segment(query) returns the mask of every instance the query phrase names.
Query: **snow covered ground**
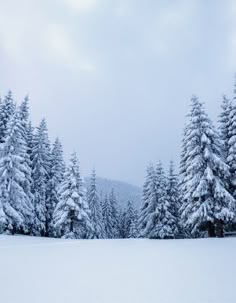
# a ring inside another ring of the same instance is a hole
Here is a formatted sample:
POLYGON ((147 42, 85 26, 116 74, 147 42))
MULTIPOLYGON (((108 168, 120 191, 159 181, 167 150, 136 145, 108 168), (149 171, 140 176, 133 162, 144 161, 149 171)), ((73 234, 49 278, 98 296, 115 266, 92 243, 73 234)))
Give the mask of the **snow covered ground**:
POLYGON ((235 281, 236 271, 236 238, 222 239, 176 240, 167 241, 147 240, 96 240, 76 241, 10 236, 0 236, 0 302, 7 303, 126 303, 236 303, 235 281))

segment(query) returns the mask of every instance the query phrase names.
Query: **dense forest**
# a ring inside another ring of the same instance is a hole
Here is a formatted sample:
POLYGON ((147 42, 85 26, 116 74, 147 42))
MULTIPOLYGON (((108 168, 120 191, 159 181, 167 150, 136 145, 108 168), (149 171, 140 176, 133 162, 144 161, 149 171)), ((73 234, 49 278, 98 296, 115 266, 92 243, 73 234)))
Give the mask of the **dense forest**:
POLYGON ((23 100, 21 104, 16 104, 10 90, 0 102, 0 232, 7 234, 22 234, 34 236, 83 239, 89 239, 136 238, 140 237, 154 239, 194 238, 207 236, 212 237, 223 237, 225 232, 234 230, 236 213, 236 84, 233 98, 223 97, 217 128, 213 123, 205 111, 204 105, 195 95, 191 99, 191 108, 183 132, 179 171, 175 172, 175 165, 171 160, 167 174, 161 162, 156 165, 148 165, 143 189, 143 199, 141 208, 137 211, 134 205, 135 201, 128 201, 125 209, 121 208, 114 189, 109 193, 101 196, 97 188, 95 168, 91 174, 90 183, 87 189, 81 174, 77 153, 73 152, 67 166, 63 157, 63 146, 57 137, 54 143, 50 143, 46 120, 42 120, 39 126, 35 127, 31 124, 28 97, 23 100))

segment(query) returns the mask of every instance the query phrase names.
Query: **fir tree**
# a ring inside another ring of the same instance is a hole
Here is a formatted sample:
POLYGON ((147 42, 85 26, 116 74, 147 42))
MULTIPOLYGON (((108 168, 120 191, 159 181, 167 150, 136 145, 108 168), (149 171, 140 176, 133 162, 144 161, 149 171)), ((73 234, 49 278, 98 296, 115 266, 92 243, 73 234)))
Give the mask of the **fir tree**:
POLYGON ((3 225, 1 229, 12 233, 19 232, 28 233, 32 224, 32 217, 33 209, 31 197, 28 191, 28 178, 30 174, 30 169, 26 160, 27 148, 26 142, 24 136, 24 131, 19 109, 11 118, 7 126, 7 130, 4 142, 1 149, 0 170, 0 197, 1 203, 0 212, 1 222, 3 225))
POLYGON ((148 222, 146 228, 146 233, 148 238, 157 239, 167 239, 174 238, 175 234, 176 223, 175 218, 172 213, 172 206, 168 200, 167 191, 167 184, 165 175, 161 163, 159 163, 157 167, 156 174, 156 191, 155 195, 156 201, 156 206, 154 211, 150 213, 148 222))
POLYGON ((28 123, 29 115, 29 101, 28 96, 27 96, 20 105, 18 110, 19 112, 19 116, 21 124, 21 133, 24 141, 26 145, 26 153, 25 150, 23 155, 22 153, 22 157, 24 158, 25 163, 27 166, 27 174, 25 174, 25 177, 23 181, 22 179, 22 186, 26 194, 30 200, 32 205, 33 205, 33 200, 34 198, 32 192, 33 181, 32 178, 32 161, 30 157, 30 147, 28 144, 28 134, 27 129, 29 122, 28 123))
POLYGON ((135 238, 138 236, 137 223, 137 213, 134 209, 134 207, 133 202, 129 201, 128 200, 126 211, 126 237, 129 238, 135 238))
POLYGON ((48 223, 47 220, 47 208, 46 204, 47 192, 47 187, 48 183, 51 164, 50 145, 48 137, 48 132, 46 122, 44 118, 40 124, 36 131, 33 142, 32 159, 32 163, 33 173, 32 171, 33 183, 34 204, 35 210, 35 217, 33 229, 33 234, 35 235, 42 236, 46 235, 48 223))
POLYGON ((49 236, 53 236, 54 234, 54 230, 53 215, 55 208, 59 201, 58 191, 61 184, 63 180, 64 172, 65 174, 65 165, 63 157, 63 151, 62 146, 58 138, 56 138, 55 142, 54 142, 51 154, 51 161, 49 177, 46 198, 46 216, 47 214, 46 223, 46 235, 49 236))
POLYGON ((131 227, 134 217, 134 212, 133 203, 129 200, 128 199, 127 206, 125 212, 125 218, 126 216, 125 225, 125 237, 128 238, 129 236, 130 231, 131 227))
POLYGON ((31 169, 32 167, 33 155, 34 137, 34 132, 35 130, 33 126, 32 125, 31 121, 30 120, 26 126, 26 140, 28 149, 28 153, 31 165, 31 169))
POLYGON ((12 93, 10 90, 7 95, 5 97, 1 102, 0 111, 0 143, 3 143, 5 139, 7 132, 7 126, 9 121, 13 115, 15 111, 15 104, 12 97, 12 93))
POLYGON ((167 223, 172 231, 171 233, 173 238, 180 236, 180 207, 181 207, 179 190, 178 186, 179 184, 177 175, 175 173, 174 167, 174 163, 175 162, 171 161, 169 167, 169 171, 167 181, 167 198, 170 209, 169 210, 172 215, 173 215, 174 221, 172 221, 172 220, 167 223))
POLYGON ((93 237, 97 239, 104 238, 104 228, 102 214, 101 206, 100 202, 100 198, 97 191, 96 177, 96 173, 95 169, 93 169, 91 177, 90 184, 88 191, 88 203, 91 213, 91 219, 93 227, 94 232, 93 237))
POLYGON ((107 195, 108 194, 106 194, 102 203, 102 210, 104 229, 104 234, 105 238, 110 239, 112 239, 114 236, 114 225, 113 216, 113 210, 110 203, 110 198, 109 200, 107 195))
POLYGON ((119 236, 119 232, 118 227, 119 223, 118 214, 118 206, 117 199, 115 194, 114 189, 112 189, 109 196, 109 202, 111 209, 112 230, 113 238, 118 238, 119 236))
POLYGON ((128 234, 128 238, 137 238, 139 234, 138 227, 138 211, 136 210, 134 210, 133 219, 132 218, 130 229, 128 234))
POLYGON ((149 235, 147 231, 147 226, 149 222, 150 216, 153 212, 154 213, 157 206, 157 186, 156 173, 154 168, 153 165, 149 165, 147 169, 147 173, 145 182, 143 188, 143 192, 142 203, 139 216, 138 223, 138 228, 140 235, 138 236, 143 237, 149 237, 149 235))
POLYGON ((79 239, 85 239, 93 237, 93 229, 90 218, 90 213, 88 205, 85 196, 85 190, 83 180, 80 175, 78 159, 75 153, 73 153, 70 162, 69 166, 65 173, 64 180, 60 188, 59 193, 59 201, 54 212, 54 224, 57 235, 64 238, 79 239))
POLYGON ((19 107, 20 113, 20 117, 23 122, 22 121, 24 129, 26 129, 28 123, 29 115, 29 98, 27 95, 24 100, 22 102, 19 107))
POLYGON ((223 94, 223 99, 221 107, 222 110, 219 116, 219 117, 220 128, 219 126, 220 135, 223 145, 222 143, 222 154, 226 162, 229 155, 229 149, 230 129, 230 114, 232 109, 231 105, 231 101, 224 95, 223 94))
POLYGON ((182 217, 185 227, 190 228, 192 235, 197 235, 200 230, 207 230, 209 236, 215 236, 215 225, 218 236, 223 236, 222 224, 228 222, 234 218, 235 204, 235 200, 228 191, 227 186, 227 179, 229 176, 229 168, 224 161, 221 150, 221 143, 218 135, 211 122, 205 112, 202 104, 196 97, 192 97, 192 106, 190 115, 189 128, 185 138, 187 155, 186 164, 187 169, 186 176, 186 183, 184 197, 184 203, 182 207, 182 217))
POLYGON ((227 113, 229 122, 226 125, 226 121, 222 126, 220 126, 225 128, 224 133, 224 137, 222 138, 226 140, 226 142, 224 141, 226 147, 228 152, 227 151, 226 157, 227 155, 227 164, 229 165, 230 169, 230 181, 229 179, 230 187, 230 191, 234 196, 236 199, 236 77, 235 79, 235 83, 234 96, 232 101, 228 107, 228 111, 225 115, 225 117, 227 113))
POLYGON ((126 210, 124 210, 120 209, 118 217, 119 224, 118 225, 119 234, 119 238, 123 239, 127 238, 127 231, 126 226, 127 226, 126 222, 127 216, 126 210))

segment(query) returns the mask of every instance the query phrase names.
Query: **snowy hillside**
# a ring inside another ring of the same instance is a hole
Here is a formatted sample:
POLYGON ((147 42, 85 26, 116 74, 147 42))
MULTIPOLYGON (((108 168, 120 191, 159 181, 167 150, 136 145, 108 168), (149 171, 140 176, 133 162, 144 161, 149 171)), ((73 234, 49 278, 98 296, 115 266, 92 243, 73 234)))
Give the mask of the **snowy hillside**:
POLYGON ((0 236, 0 301, 6 303, 70 303, 74 302, 89 303, 236 303, 235 281, 236 263, 235 259, 236 239, 212 239, 157 241, 145 240, 86 240, 82 241, 76 240, 62 240, 22 237, 0 236))
MULTIPOLYGON (((142 194, 142 190, 140 187, 133 185, 124 182, 97 177, 97 182, 98 192, 103 194, 101 195, 103 195, 110 192, 112 188, 116 191, 117 197, 120 203, 121 207, 125 207, 127 203, 128 199, 129 200, 133 201, 135 206, 139 209, 141 202, 142 194)), ((85 178, 86 184, 87 186, 89 183, 89 178, 85 178)))

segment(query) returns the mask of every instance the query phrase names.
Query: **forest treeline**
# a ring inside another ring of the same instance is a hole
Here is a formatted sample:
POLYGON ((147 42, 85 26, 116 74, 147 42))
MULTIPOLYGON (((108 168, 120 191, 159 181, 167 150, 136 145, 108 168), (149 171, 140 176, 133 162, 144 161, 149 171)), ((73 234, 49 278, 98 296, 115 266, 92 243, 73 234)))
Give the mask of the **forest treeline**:
POLYGON ((27 96, 19 105, 14 101, 11 91, 0 101, 0 232, 7 234, 20 234, 49 237, 57 237, 81 239, 90 239, 135 238, 139 237, 157 239, 193 238, 206 236, 213 237, 223 237, 225 232, 234 230, 236 221, 236 84, 233 98, 223 97, 217 128, 213 123, 206 112, 204 105, 195 95, 191 99, 191 106, 183 132, 182 147, 179 172, 175 173, 175 166, 172 161, 166 174, 160 161, 157 165, 148 165, 143 189, 142 207, 138 211, 134 205, 135 201, 128 201, 126 209, 121 209, 114 190, 102 196, 98 192, 96 181, 96 171, 92 171, 90 183, 87 189, 81 175, 78 158, 74 151, 67 166, 64 161, 62 144, 58 138, 51 144, 49 138, 46 120, 44 118, 37 127, 32 126, 30 119, 29 100, 27 96))

